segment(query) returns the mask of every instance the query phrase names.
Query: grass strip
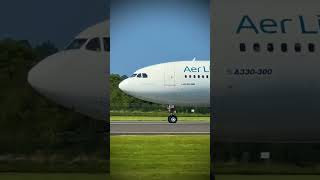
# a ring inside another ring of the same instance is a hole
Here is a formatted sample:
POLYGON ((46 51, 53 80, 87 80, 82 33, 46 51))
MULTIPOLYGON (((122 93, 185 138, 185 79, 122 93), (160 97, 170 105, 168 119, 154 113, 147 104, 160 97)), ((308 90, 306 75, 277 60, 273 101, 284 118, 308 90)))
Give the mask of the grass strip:
POLYGON ((111 136, 111 175, 112 179, 117 179, 122 180, 128 179, 133 180, 137 179, 142 180, 144 179, 149 180, 164 180, 195 179, 199 180, 204 179, 209 180, 210 160, 209 135, 185 136, 164 135, 162 136, 133 136, 111 136))
MULTIPOLYGON (((112 121, 167 121, 167 117, 157 117, 139 116, 111 116, 110 119, 112 121)), ((210 121, 210 117, 179 117, 178 115, 178 120, 181 121, 210 121)))

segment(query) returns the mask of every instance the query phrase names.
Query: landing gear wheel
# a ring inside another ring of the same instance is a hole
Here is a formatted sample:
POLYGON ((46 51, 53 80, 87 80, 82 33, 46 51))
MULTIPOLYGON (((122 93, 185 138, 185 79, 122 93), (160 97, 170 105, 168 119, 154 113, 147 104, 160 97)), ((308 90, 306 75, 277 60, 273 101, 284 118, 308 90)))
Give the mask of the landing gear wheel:
POLYGON ((171 116, 168 116, 168 122, 171 123, 177 123, 178 119, 177 116, 173 115, 169 115, 171 116))

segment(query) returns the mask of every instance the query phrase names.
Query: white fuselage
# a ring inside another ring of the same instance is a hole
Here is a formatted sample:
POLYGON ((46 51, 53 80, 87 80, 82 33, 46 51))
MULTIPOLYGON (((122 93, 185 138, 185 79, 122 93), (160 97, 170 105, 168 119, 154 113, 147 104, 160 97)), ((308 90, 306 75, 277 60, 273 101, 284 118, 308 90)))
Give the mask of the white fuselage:
MULTIPOLYGON (((319 0, 311 0, 307 2, 295 0, 262 0, 258 1, 248 0, 217 0, 212 3, 211 43, 212 75, 210 80, 209 61, 185 61, 160 64, 151 66, 138 70, 135 74, 145 73, 147 78, 132 77, 125 80, 120 84, 120 88, 128 94, 144 100, 156 103, 187 106, 209 106, 211 98, 215 117, 214 125, 215 139, 235 141, 256 141, 263 142, 284 141, 288 142, 313 141, 320 142, 320 79, 320 39, 319 0), (212 91, 210 95, 210 83, 212 91)), ((108 91, 108 71, 109 51, 105 50, 104 39, 109 37, 107 23, 89 28, 75 39, 79 40, 71 50, 67 50, 47 58, 41 62, 30 71, 28 79, 30 84, 39 92, 60 104, 97 119, 106 119, 108 91), (99 49, 93 49, 89 42, 98 37, 101 44, 99 49), (83 44, 79 48, 76 44, 83 44)))
POLYGON ((271 142, 280 141, 291 142, 320 141, 320 92, 320 50, 319 1, 313 0, 306 2, 295 0, 262 0, 258 1, 248 0, 222 0, 212 2, 211 53, 214 65, 212 72, 212 97, 216 119, 214 123, 216 139, 235 141, 262 141, 271 142))
POLYGON ((107 116, 108 88, 108 83, 107 74, 109 73, 107 68, 110 54, 109 35, 108 29, 109 23, 106 21, 88 28, 79 34, 64 50, 46 58, 33 67, 29 72, 28 77, 28 81, 35 90, 46 97, 63 106, 74 110, 90 117, 97 119, 106 120, 107 116))
POLYGON ((179 61, 177 62, 171 62, 149 66, 138 70, 129 78, 123 81, 119 84, 119 88, 126 93, 139 99, 155 103, 161 104, 185 106, 200 107, 210 107, 210 61, 179 61))

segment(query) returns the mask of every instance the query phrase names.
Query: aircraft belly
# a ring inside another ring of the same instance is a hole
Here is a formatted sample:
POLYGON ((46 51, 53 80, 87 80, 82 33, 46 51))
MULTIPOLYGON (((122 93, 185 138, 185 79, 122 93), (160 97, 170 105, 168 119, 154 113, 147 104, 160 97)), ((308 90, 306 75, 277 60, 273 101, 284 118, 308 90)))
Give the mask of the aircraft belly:
POLYGON ((289 96, 259 97, 250 97, 244 96, 242 97, 234 96, 229 98, 223 97, 216 97, 214 102, 219 106, 215 106, 215 113, 214 126, 215 139, 223 141, 248 141, 252 142, 257 141, 264 142, 296 142, 309 141, 320 142, 320 120, 319 122, 320 116, 316 107, 320 107, 320 98, 312 99, 312 97, 301 97, 293 98, 289 96), (304 103, 304 107, 300 106, 304 103))
POLYGON ((167 93, 167 102, 171 102, 169 103, 172 104, 183 106, 191 106, 208 107, 210 103, 209 96, 209 91, 207 90, 202 90, 192 91, 185 89, 179 89, 175 91, 167 93))
POLYGON ((210 103, 209 94, 209 90, 199 91, 196 92, 184 90, 182 89, 173 88, 169 89, 164 89, 163 91, 159 91, 155 93, 145 93, 138 95, 134 96, 138 98, 147 101, 160 104, 170 104, 184 106, 193 106, 208 107, 210 103))

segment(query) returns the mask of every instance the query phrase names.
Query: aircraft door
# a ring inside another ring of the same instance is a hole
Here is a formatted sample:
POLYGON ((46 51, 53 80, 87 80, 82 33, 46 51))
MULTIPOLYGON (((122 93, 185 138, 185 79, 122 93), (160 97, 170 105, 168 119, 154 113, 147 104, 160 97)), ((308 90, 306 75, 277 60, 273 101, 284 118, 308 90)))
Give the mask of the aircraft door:
POLYGON ((165 67, 164 72, 164 85, 167 86, 175 86, 175 68, 174 64, 170 63, 166 64, 165 63, 164 69, 165 67))

